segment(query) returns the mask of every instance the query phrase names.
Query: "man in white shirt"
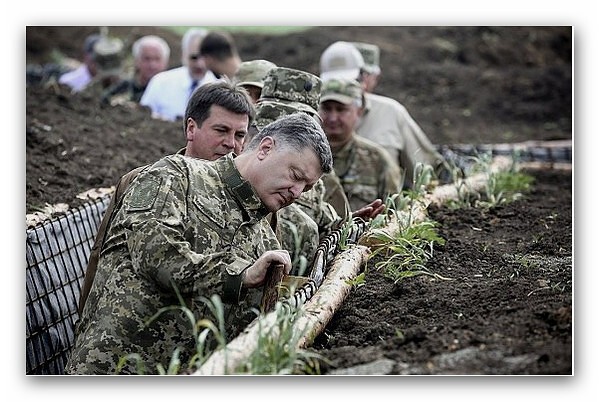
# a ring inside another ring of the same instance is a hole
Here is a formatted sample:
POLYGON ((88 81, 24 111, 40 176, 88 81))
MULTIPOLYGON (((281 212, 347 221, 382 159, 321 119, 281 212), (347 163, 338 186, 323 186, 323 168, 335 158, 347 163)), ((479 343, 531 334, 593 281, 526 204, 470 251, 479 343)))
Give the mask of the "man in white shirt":
POLYGON ((165 120, 176 121, 184 116, 188 100, 194 89, 206 83, 217 80, 213 73, 207 69, 204 58, 199 55, 201 41, 207 34, 207 30, 192 28, 186 32, 182 39, 182 66, 156 74, 149 82, 140 101, 141 105, 149 107, 152 112, 152 117, 165 120))

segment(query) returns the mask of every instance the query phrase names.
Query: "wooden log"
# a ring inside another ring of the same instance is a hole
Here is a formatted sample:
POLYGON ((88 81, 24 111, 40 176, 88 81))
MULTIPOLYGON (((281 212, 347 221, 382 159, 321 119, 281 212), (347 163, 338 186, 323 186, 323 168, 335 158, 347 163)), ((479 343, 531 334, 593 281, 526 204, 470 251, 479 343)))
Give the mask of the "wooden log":
POLYGON ((367 247, 358 245, 346 251, 341 253, 334 259, 329 272, 316 294, 302 307, 304 314, 297 320, 296 325, 300 330, 306 331, 300 340, 298 347, 303 348, 310 346, 316 337, 321 333, 352 290, 352 285, 348 282, 356 278, 361 270, 366 265, 370 251, 367 247))
MULTIPOLYGON (((352 246, 335 257, 328 273, 323 283, 315 295, 303 306, 298 311, 298 317, 293 330, 304 334, 296 347, 308 346, 329 322, 336 311, 350 292, 352 286, 345 281, 355 278, 361 267, 366 263, 369 253, 368 249, 363 246, 352 246)), ((272 311, 255 320, 223 349, 215 351, 209 358, 193 375, 223 375, 230 374, 254 353, 258 344, 258 338, 268 333, 272 336, 278 336, 277 319, 276 312, 272 311)))
MULTIPOLYGON (((425 195, 426 206, 430 205, 430 204, 441 205, 450 200, 456 200, 463 197, 468 194, 474 194, 482 191, 487 183, 488 179, 487 175, 483 173, 479 173, 468 177, 462 181, 463 185, 458 185, 454 183, 436 187, 433 192, 425 195)), ((503 156, 498 156, 493 158, 490 168, 491 173, 495 173, 508 170, 513 164, 512 158, 503 156)))
POLYGON ((567 171, 572 169, 572 163, 548 162, 520 162, 518 166, 522 169, 539 169, 562 170, 567 171))

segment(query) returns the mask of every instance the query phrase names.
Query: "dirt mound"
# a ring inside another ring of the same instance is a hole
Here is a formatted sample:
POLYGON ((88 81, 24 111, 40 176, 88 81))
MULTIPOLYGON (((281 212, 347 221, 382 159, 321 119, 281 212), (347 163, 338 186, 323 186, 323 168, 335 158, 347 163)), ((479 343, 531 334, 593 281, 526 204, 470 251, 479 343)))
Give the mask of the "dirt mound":
MULTIPOLYGON (((318 74, 320 53, 335 40, 369 41, 381 47, 382 78, 377 92, 397 99, 404 104, 434 144, 519 142, 529 140, 570 139, 572 122, 571 27, 316 27, 307 31, 279 36, 234 34, 243 60, 263 58, 282 66, 296 68, 318 74)), ((96 98, 70 95, 58 88, 27 88, 26 97, 26 191, 27 213, 45 203, 65 202, 71 204, 75 195, 92 187, 109 187, 120 176, 132 168, 149 162, 184 145, 181 126, 152 120, 143 108, 102 107, 96 98)), ((79 57, 82 40, 87 34, 98 31, 99 27, 29 27, 27 31, 26 51, 27 63, 48 63, 56 53, 75 58, 79 57)), ((171 66, 178 65, 180 58, 180 38, 170 31, 154 27, 121 27, 109 27, 109 32, 130 43, 144 34, 158 34, 169 42, 171 49, 171 66)))

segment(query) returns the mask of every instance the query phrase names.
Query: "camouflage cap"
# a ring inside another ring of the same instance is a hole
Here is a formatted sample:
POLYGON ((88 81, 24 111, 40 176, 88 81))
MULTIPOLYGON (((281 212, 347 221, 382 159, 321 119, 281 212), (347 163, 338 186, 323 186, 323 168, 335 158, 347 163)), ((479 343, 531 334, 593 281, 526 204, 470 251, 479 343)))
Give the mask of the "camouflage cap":
POLYGON ((322 82, 320 78, 315 75, 299 70, 282 67, 277 67, 270 70, 264 80, 264 84, 259 101, 269 101, 276 102, 290 106, 294 108, 298 111, 304 111, 310 114, 318 114, 319 102, 322 82))
MULTIPOLYGON (((256 106, 256 116, 253 123, 259 130, 261 130, 270 123, 282 117, 302 111, 300 110, 294 106, 292 102, 285 103, 275 100, 260 99, 256 106)), ((304 110, 303 111, 313 117, 319 124, 323 123, 318 113, 308 112, 304 110)))
POLYGON ((276 64, 266 60, 260 59, 247 61, 242 62, 233 78, 234 83, 241 86, 246 85, 255 86, 261 88, 264 86, 264 80, 268 72, 273 68, 277 67, 276 64))
POLYGON ((354 103, 360 105, 362 101, 362 88, 359 82, 355 80, 343 79, 330 79, 324 83, 321 98, 321 103, 331 100, 339 102, 348 105, 354 103))
POLYGON ((121 39, 103 36, 94 44, 94 59, 98 68, 98 74, 103 75, 117 75, 122 72, 123 52, 124 45, 121 39))
POLYGON ((353 45, 358 49, 362 56, 364 60, 365 64, 363 68, 365 71, 371 74, 380 74, 381 70, 379 64, 380 54, 380 50, 378 46, 373 44, 366 43, 360 42, 352 42, 353 45))

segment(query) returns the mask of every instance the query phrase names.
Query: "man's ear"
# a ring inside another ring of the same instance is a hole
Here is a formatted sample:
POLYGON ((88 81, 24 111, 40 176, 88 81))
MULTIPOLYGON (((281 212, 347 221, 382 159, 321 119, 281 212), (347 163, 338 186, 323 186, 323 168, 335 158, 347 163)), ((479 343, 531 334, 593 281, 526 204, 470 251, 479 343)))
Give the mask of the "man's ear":
POLYGON ((196 127, 196 123, 192 118, 188 118, 186 124, 186 130, 185 132, 187 141, 192 141, 194 138, 194 130, 196 127))
POLYGON ((357 107, 357 115, 360 119, 364 113, 364 106, 359 106, 361 107, 357 107))
POLYGON ((268 154, 273 151, 275 144, 275 140, 270 136, 265 136, 261 141, 258 147, 258 157, 261 161, 262 160, 267 157, 268 154))

